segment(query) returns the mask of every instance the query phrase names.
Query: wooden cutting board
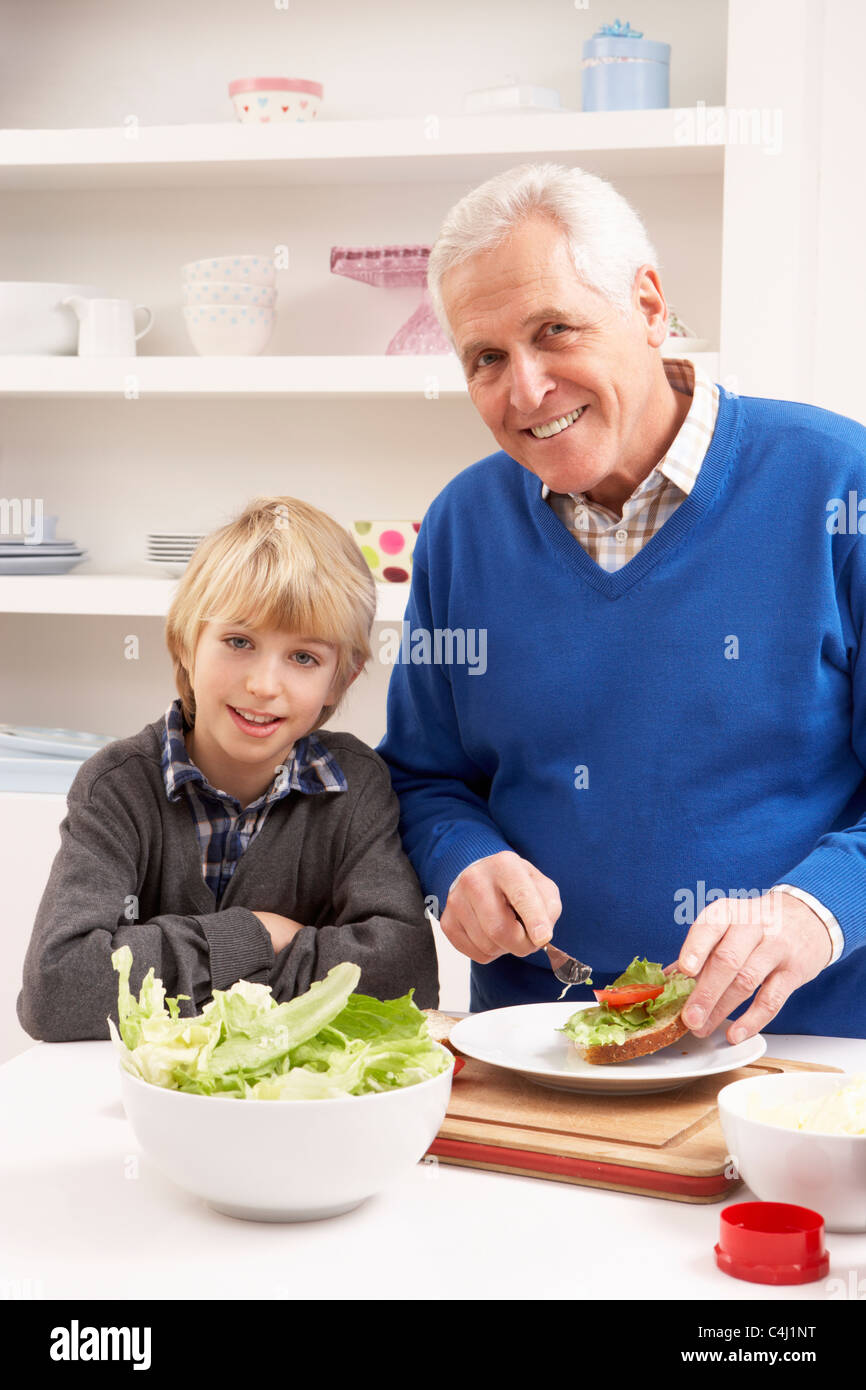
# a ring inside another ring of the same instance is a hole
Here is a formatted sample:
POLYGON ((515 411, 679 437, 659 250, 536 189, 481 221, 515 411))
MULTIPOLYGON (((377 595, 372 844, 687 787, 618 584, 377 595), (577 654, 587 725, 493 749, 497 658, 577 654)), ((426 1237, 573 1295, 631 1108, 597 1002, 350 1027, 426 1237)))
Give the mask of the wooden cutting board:
POLYGON ((725 1143, 715 1098, 721 1088, 737 1079, 795 1071, 842 1072, 837 1068, 763 1056, 752 1064, 730 1072, 699 1078, 674 1091, 632 1095, 588 1094, 549 1090, 509 1071, 468 1058, 454 1079, 446 1118, 427 1155, 441 1163, 460 1165, 696 1203, 720 1202, 729 1197, 742 1183, 725 1143))

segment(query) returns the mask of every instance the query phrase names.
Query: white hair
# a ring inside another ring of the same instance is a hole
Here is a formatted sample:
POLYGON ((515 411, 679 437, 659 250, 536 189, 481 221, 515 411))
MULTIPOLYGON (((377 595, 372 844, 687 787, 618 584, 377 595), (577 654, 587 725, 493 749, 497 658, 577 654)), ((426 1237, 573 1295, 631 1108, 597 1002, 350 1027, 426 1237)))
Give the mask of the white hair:
POLYGON ((456 348, 443 303, 441 283, 447 271, 481 251, 498 246, 522 220, 535 215, 545 215, 559 225, 566 236, 578 280, 607 299, 625 320, 630 316, 635 275, 642 265, 648 264, 658 271, 658 258, 641 219, 629 202, 607 181, 584 170, 560 165, 527 163, 502 172, 470 191, 449 211, 430 254, 428 264, 428 287, 436 316, 445 334, 456 348))

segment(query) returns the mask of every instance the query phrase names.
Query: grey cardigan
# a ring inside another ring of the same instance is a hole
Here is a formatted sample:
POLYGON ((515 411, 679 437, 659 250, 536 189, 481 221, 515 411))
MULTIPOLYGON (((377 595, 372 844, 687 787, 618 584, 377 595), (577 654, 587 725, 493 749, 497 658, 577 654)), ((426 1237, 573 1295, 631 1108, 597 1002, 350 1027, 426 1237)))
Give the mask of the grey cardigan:
POLYGON ((339 762, 349 786, 345 792, 321 794, 292 793, 272 805, 263 826, 239 860, 218 908, 203 877, 198 839, 185 797, 169 802, 161 767, 160 720, 133 736, 110 743, 83 763, 70 789, 57 853, 39 906, 25 961, 16 1012, 22 1026, 32 1037, 52 1042, 108 1038, 107 1016, 117 1023, 118 977, 111 964, 111 952, 128 943, 134 956, 129 986, 137 993, 151 965, 169 995, 189 994, 179 1007, 182 1017, 198 1013, 216 989, 227 989, 239 979, 270 984, 278 1003, 294 997, 344 959, 362 967, 358 991, 384 999, 397 997, 415 987, 414 1001, 422 1008, 439 1004, 436 950, 418 879, 402 847, 398 831, 399 805, 386 764, 375 751, 351 734, 319 729, 316 735, 339 762), (268 933, 251 910, 276 912, 306 924, 289 945, 276 954, 268 933))

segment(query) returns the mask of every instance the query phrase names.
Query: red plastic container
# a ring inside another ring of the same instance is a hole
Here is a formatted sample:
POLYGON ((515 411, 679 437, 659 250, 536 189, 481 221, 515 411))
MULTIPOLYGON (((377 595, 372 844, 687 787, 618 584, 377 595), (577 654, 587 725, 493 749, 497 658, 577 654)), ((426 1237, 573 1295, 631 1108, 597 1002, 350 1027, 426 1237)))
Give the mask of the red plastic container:
POLYGON ((829 1270, 829 1256, 824 1243, 824 1221, 820 1213, 794 1204, 754 1201, 737 1204, 724 1208, 720 1215, 720 1239, 714 1248, 718 1267, 731 1276, 748 1281, 773 1285, 806 1283, 825 1277, 829 1270))

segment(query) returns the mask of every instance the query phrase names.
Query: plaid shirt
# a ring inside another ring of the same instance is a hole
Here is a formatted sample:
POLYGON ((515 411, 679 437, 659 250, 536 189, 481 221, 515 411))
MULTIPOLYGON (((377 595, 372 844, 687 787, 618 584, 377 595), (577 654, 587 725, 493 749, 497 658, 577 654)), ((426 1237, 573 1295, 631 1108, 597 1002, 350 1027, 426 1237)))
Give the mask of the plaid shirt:
POLYGON ((689 359, 662 359, 667 379, 673 389, 693 398, 688 414, 668 451, 624 503, 622 516, 579 493, 554 493, 543 484, 542 496, 591 557, 606 571, 613 572, 625 566, 657 532, 692 490, 713 434, 718 411, 719 393, 716 384, 689 359))
POLYGON ((218 905, 241 856, 261 829, 271 806, 294 791, 311 793, 347 791, 346 779, 338 764, 314 735, 308 735, 297 742, 286 761, 287 773, 278 772, 268 790, 246 808, 235 798, 211 785, 189 757, 184 740, 185 723, 179 698, 171 702, 166 712, 162 738, 162 769, 168 800, 178 800, 184 788, 199 840, 203 876, 218 905))

